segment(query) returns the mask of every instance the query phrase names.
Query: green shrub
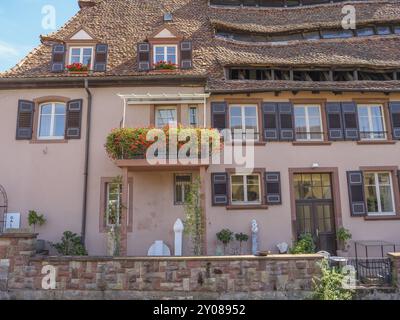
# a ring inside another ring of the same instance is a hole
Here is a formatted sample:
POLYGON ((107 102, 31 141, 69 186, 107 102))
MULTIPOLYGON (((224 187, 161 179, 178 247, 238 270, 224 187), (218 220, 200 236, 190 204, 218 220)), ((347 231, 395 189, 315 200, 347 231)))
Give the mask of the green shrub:
POLYGON ((35 211, 34 210, 30 210, 28 216, 28 222, 29 226, 33 226, 33 232, 35 232, 36 226, 37 225, 41 226, 45 224, 46 223, 46 219, 45 219, 43 214, 39 214, 35 211))
POLYGON ((315 253, 316 248, 312 235, 308 233, 307 233, 300 236, 298 241, 294 244, 293 248, 290 249, 290 253, 293 254, 310 254, 315 253))
POLYGON ((345 276, 340 269, 333 268, 329 268, 327 260, 323 259, 325 260, 320 263, 321 272, 322 274, 320 278, 313 278, 313 287, 314 285, 313 293, 311 298, 315 300, 352 300, 354 291, 343 287, 343 281, 345 276))
POLYGON ((249 240, 249 236, 247 234, 241 233, 236 233, 235 236, 236 241, 240 242, 239 243, 239 254, 243 254, 242 253, 243 242, 247 242, 249 240))
POLYGON ((72 231, 65 231, 61 240, 61 242, 53 245, 59 253, 65 256, 83 256, 87 255, 87 252, 81 241, 81 237, 76 234, 71 232, 72 231))
POLYGON ((222 230, 216 234, 218 240, 222 242, 224 246, 224 254, 226 254, 226 248, 229 243, 233 240, 233 233, 231 230, 227 229, 224 229, 222 230))
POLYGON ((337 231, 337 239, 339 240, 340 246, 343 249, 341 250, 346 250, 347 248, 347 243, 351 238, 352 240, 352 235, 349 230, 342 227, 337 231))

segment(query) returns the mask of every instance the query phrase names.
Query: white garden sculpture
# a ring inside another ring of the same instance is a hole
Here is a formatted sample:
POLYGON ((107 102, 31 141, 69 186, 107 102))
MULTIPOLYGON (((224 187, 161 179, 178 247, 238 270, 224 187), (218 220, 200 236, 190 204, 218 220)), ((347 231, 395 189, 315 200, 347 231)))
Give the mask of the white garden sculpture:
POLYGON ((255 219, 253 219, 251 224, 252 236, 252 254, 255 255, 256 255, 259 250, 259 245, 258 234, 259 230, 257 222, 255 219))
POLYGON ((177 220, 174 225, 175 241, 174 245, 175 245, 174 251, 175 249, 175 256, 182 256, 182 249, 183 235, 184 227, 183 223, 181 219, 177 219, 177 220))

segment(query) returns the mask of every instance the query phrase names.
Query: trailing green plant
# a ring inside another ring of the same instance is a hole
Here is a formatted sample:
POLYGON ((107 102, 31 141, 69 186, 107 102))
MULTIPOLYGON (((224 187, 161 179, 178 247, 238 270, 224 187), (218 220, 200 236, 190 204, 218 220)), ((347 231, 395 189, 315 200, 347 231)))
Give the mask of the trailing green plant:
POLYGON ((224 254, 226 254, 226 249, 229 243, 233 240, 233 236, 234 234, 231 230, 227 229, 224 229, 222 230, 216 234, 218 240, 223 243, 224 249, 224 254))
POLYGON ((321 271, 321 277, 313 277, 313 293, 311 298, 315 300, 352 300, 354 294, 354 290, 348 289, 343 286, 346 275, 339 269, 329 267, 328 261, 325 259, 319 264, 321 271))
POLYGON ((201 200, 200 195, 201 183, 200 178, 196 178, 189 188, 189 192, 186 194, 186 198, 184 204, 184 209, 186 217, 184 224, 184 233, 190 236, 192 243, 193 255, 198 256, 203 255, 204 226, 203 215, 203 210, 201 206, 201 200))
POLYGON ((316 249, 316 247, 312 236, 309 232, 304 234, 300 235, 299 239, 290 250, 289 252, 292 254, 308 254, 315 253, 316 249))
POLYGON ((249 240, 249 236, 247 234, 241 233, 237 233, 235 234, 235 238, 239 243, 239 254, 242 254, 242 248, 243 242, 247 242, 249 240))
POLYGON ((43 214, 39 214, 35 211, 34 210, 30 210, 28 214, 28 222, 29 226, 33 226, 33 231, 34 233, 36 229, 36 225, 41 226, 45 224, 46 223, 46 219, 45 219, 43 214))
POLYGON ((87 252, 81 241, 81 237, 74 233, 70 231, 65 231, 61 240, 61 242, 53 245, 56 250, 61 254, 65 256, 83 256, 87 255, 87 252))
POLYGON ((342 250, 346 250, 347 249, 348 241, 352 239, 352 235, 349 230, 344 228, 345 227, 342 227, 338 229, 337 234, 337 239, 339 242, 342 249, 342 250))

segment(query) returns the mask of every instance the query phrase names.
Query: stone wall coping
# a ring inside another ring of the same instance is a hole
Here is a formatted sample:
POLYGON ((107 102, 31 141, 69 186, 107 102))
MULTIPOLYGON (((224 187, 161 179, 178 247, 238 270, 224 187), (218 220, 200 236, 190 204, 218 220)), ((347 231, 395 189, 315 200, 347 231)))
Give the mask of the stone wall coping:
POLYGON ((390 257, 396 258, 400 259, 400 252, 394 252, 386 254, 390 257))
POLYGON ((22 233, 12 232, 14 233, 9 232, 11 233, 4 232, 6 233, 0 233, 0 239, 15 238, 26 238, 30 239, 35 238, 39 235, 36 233, 25 233, 27 232, 22 233))
POLYGON ((323 259, 323 256, 319 254, 293 255, 287 254, 289 255, 281 255, 255 256, 203 256, 171 257, 120 257, 98 256, 35 256, 30 258, 30 261, 52 261, 56 262, 73 261, 116 261, 114 262, 123 261, 193 261, 240 261, 277 260, 286 261, 289 260, 318 260, 323 259))

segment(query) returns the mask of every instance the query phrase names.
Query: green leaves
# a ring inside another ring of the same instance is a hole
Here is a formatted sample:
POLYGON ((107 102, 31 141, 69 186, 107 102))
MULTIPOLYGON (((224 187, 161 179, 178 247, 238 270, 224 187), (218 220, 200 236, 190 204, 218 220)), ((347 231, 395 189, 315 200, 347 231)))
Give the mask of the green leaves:
POLYGON ((313 279, 314 290, 312 298, 316 300, 352 300, 353 295, 353 291, 343 287, 345 276, 340 269, 333 268, 329 268, 328 261, 324 259, 320 264, 321 272, 321 277, 313 279))
POLYGON ((81 237, 74 233, 70 231, 65 231, 62 238, 60 243, 54 244, 53 247, 61 254, 65 256, 83 256, 87 255, 87 252, 85 248, 82 244, 81 241, 81 237))
POLYGON ((293 254, 310 254, 315 253, 316 248, 312 235, 308 233, 307 233, 300 236, 299 241, 296 242, 294 246, 290 249, 290 253, 293 254))
POLYGON ((46 223, 46 219, 45 219, 43 214, 39 214, 35 211, 34 210, 30 210, 28 216, 28 222, 29 226, 33 226, 34 227, 33 229, 35 233, 36 224, 37 225, 41 226, 44 225, 46 223))

